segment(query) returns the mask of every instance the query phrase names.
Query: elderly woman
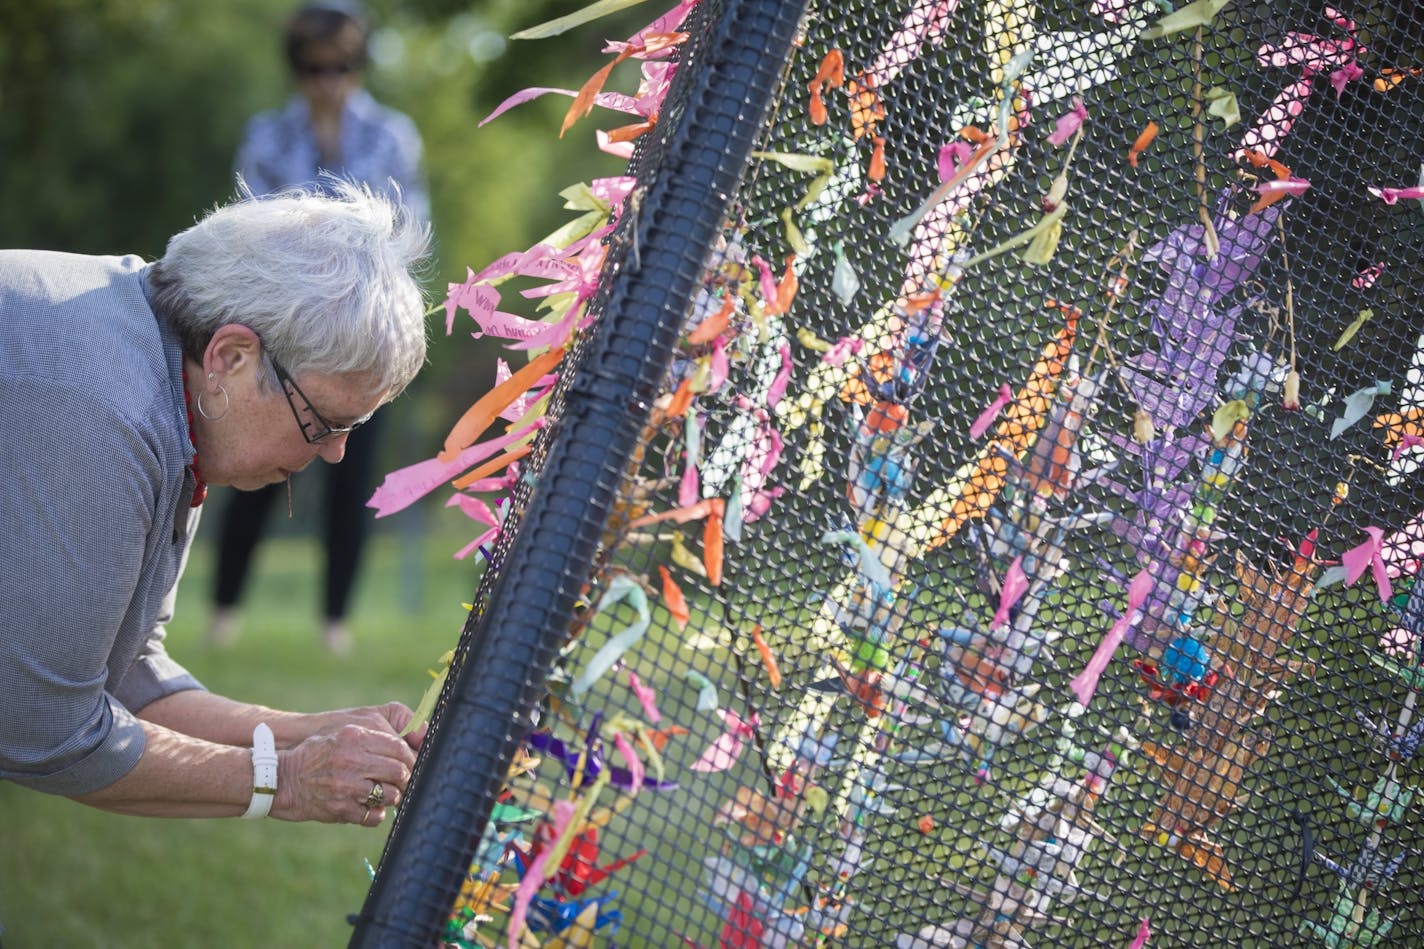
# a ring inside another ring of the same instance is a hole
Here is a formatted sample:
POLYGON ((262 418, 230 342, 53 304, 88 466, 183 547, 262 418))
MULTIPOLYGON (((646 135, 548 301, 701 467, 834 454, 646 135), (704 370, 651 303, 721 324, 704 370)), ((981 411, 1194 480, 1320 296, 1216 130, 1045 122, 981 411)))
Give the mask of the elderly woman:
POLYGON ((427 255, 428 230, 396 205, 360 185, 337 183, 324 194, 300 192, 244 200, 216 210, 171 241, 162 259, 150 265, 135 257, 89 257, 42 251, 0 251, 0 448, 5 476, 0 492, 0 559, 6 570, 0 617, 0 778, 120 813, 175 817, 266 816, 376 826, 402 797, 422 732, 400 737, 413 713, 399 703, 305 715, 247 704, 209 693, 164 651, 164 629, 208 483, 253 489, 282 481, 316 461, 340 462, 348 434, 407 385, 425 360, 424 302, 411 272, 427 255))

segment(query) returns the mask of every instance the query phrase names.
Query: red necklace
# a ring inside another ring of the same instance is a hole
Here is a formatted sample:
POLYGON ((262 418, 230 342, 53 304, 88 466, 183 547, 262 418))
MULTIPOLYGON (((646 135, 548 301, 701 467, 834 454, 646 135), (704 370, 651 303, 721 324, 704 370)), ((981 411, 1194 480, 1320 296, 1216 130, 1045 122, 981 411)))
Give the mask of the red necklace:
POLYGON ((196 438, 194 432, 193 400, 189 390, 187 370, 183 368, 182 377, 189 430, 190 440, 193 445, 195 453, 192 461, 188 466, 192 473, 195 480, 195 488, 192 496, 191 507, 196 508, 204 502, 207 492, 207 486, 200 472, 197 454, 196 438))

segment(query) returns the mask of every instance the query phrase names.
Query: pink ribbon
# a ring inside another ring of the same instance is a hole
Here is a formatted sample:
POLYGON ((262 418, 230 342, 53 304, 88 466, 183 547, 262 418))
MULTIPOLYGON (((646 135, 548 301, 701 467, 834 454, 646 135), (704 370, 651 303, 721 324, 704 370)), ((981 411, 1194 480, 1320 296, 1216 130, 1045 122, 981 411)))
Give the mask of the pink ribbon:
POLYGON ((1263 198, 1278 194, 1289 196, 1299 196, 1311 187, 1310 181, 1296 177, 1291 177, 1286 179, 1262 181, 1254 186, 1254 190, 1263 198))
MULTIPOLYGON (((1286 33, 1279 45, 1270 43, 1263 44, 1258 51, 1258 62, 1263 66, 1287 67, 1296 66, 1302 70, 1301 78, 1283 89, 1253 127, 1247 132, 1237 153, 1238 157, 1251 150, 1256 150, 1273 158, 1280 144, 1304 109, 1305 103, 1313 91, 1314 76, 1328 71, 1338 96, 1347 82, 1363 74, 1355 60, 1356 55, 1364 50, 1351 35, 1345 39, 1333 39, 1295 31, 1286 33)), ((1335 22, 1349 29, 1353 24, 1339 17, 1335 22)))
POLYGON ((457 493, 446 502, 446 507, 457 506, 470 518, 490 528, 455 553, 454 559, 463 560, 480 547, 498 537, 502 526, 501 520, 484 501, 463 493, 457 493))
POLYGON ((1102 673, 1129 629, 1139 619, 1138 612, 1153 588, 1154 580, 1148 568, 1142 568, 1130 583, 1127 603, 1125 609, 1102 640, 1083 671, 1071 681, 1070 686, 1081 705, 1087 706, 1094 695, 1102 673))
POLYGON ((821 362, 837 368, 843 365, 847 358, 852 355, 858 355, 864 345, 864 341, 857 337, 840 337, 822 357, 821 362))
MULTIPOLYGON (((535 402, 544 395, 543 391, 554 384, 558 378, 557 373, 549 373, 534 382, 526 393, 520 396, 500 413, 500 418, 513 422, 520 420, 535 402)), ((496 386, 508 380, 513 374, 506 360, 496 358, 495 382, 496 386)))
POLYGON ((1140 921, 1136 936, 1128 949, 1142 949, 1147 943, 1150 937, 1150 932, 1149 919, 1144 917, 1140 921))
POLYGON ((626 160, 631 159, 634 152, 635 145, 634 141, 627 141, 613 142, 609 133, 598 128, 595 132, 595 137, 599 150, 604 153, 626 160))
POLYGON ((740 472, 744 492, 753 496, 765 493, 765 485, 784 451, 784 440, 772 423, 770 416, 764 409, 755 409, 755 416, 758 423, 740 472))
MULTIPOLYGON (((529 906, 534 896, 547 878, 549 858, 555 846, 544 847, 527 869, 516 890, 507 931, 509 949, 518 949, 520 933, 524 926, 529 906)), ((568 828, 576 812, 576 806, 573 801, 561 799, 553 804, 553 823, 552 838, 557 841, 568 828)))
POLYGON ((784 396, 789 383, 793 366, 789 344, 783 343, 779 348, 781 363, 779 370, 768 390, 766 397, 766 406, 774 410, 784 396))
POLYGON ((1372 187, 1368 188, 1369 193, 1381 199, 1388 205, 1394 205, 1400 200, 1409 200, 1424 199, 1424 185, 1405 188, 1372 187))
POLYGON ((697 466, 689 461, 685 466, 679 484, 678 504, 682 507, 688 507, 696 503, 700 494, 700 480, 697 466))
POLYGON ((1013 400, 1013 394, 1010 386, 1006 383, 1001 385, 997 396, 979 415, 971 425, 969 431, 970 438, 977 441, 993 424, 999 413, 1013 400))
POLYGON ((1255 126, 1247 132, 1237 153, 1238 157, 1251 150, 1256 150, 1270 158, 1274 157, 1280 144, 1304 109, 1304 105, 1313 88, 1313 79, 1305 78, 1288 86, 1279 93, 1271 105, 1262 115, 1255 126))
POLYGON ((943 36, 950 17, 958 7, 958 0, 916 0, 914 6, 903 19, 899 28, 881 48, 882 52, 867 71, 877 87, 882 87, 898 76, 899 72, 918 58, 925 42, 937 43, 943 36))
POLYGON ((636 796, 643 784, 646 770, 640 758, 631 744, 622 732, 616 732, 613 739, 615 747, 626 766, 629 773, 631 787, 630 796, 636 796))
POLYGON ((472 494, 504 494, 510 491, 520 479, 520 466, 518 461, 511 463, 501 475, 481 479, 467 486, 464 490, 472 494))
MULTIPOLYGON (((502 102, 490 113, 479 122, 477 127, 481 127, 513 108, 546 94, 564 95, 573 98, 577 96, 577 91, 555 87, 529 87, 515 93, 502 102)), ((602 107, 631 114, 638 114, 633 97, 621 93, 611 92, 600 92, 595 97, 595 103, 602 107)))
POLYGON ((751 494, 744 504, 743 515, 743 524, 750 524, 767 512, 774 501, 785 493, 786 489, 784 486, 777 486, 772 488, 759 490, 751 494))
MULTIPOLYGON (((595 97, 596 105, 614 110, 647 117, 660 111, 662 102, 670 85, 675 65, 655 61, 671 55, 673 49, 669 47, 650 53, 636 54, 631 58, 644 60, 643 79, 636 97, 614 92, 600 92, 595 97), (660 69, 649 69, 649 65, 658 65, 660 69)), ((680 25, 697 0, 685 0, 677 6, 645 27, 624 43, 610 43, 604 48, 607 53, 631 46, 644 47, 649 35, 672 32, 680 25)), ((512 108, 546 94, 557 94, 574 97, 578 94, 572 90, 550 87, 530 87, 517 92, 505 100, 478 124, 482 126, 512 108)))
POLYGON ((1400 440, 1393 451, 1391 461, 1396 460, 1407 451, 1414 447, 1424 445, 1424 439, 1412 432, 1405 431, 1401 436, 1400 440))
POLYGON ((642 40, 647 34, 666 33, 678 29, 699 0, 683 0, 679 4, 661 15, 633 36, 632 41, 642 40))
POLYGON ((464 285, 449 285, 452 292, 459 286, 466 287, 489 284, 500 277, 515 275, 546 279, 559 279, 573 271, 573 265, 562 258, 568 249, 561 250, 545 243, 538 243, 526 250, 511 252, 501 256, 477 273, 469 272, 464 285))
MULTIPOLYGON (((569 292, 574 292, 579 303, 592 296, 596 290, 607 249, 602 243, 590 243, 585 240, 578 243, 579 251, 572 259, 574 266, 569 270, 561 274, 562 280, 522 291, 521 295, 529 300, 569 292)), ((601 236, 607 233, 610 227, 606 226, 593 233, 601 236)))
MULTIPOLYGON (((580 304, 592 296, 596 290, 607 248, 601 240, 613 227, 609 223, 563 249, 538 243, 526 251, 503 255, 477 274, 467 270, 467 280, 461 284, 449 284, 446 302, 447 333, 452 332, 456 310, 464 307, 481 328, 475 336, 488 335, 513 340, 510 349, 534 349, 561 345, 572 331, 580 311, 580 304), (496 310, 500 294, 490 285, 493 280, 512 275, 551 281, 541 286, 522 291, 521 296, 532 299, 568 292, 574 293, 575 299, 559 322, 552 324, 496 310)), ((631 179, 616 177, 597 180, 589 187, 601 199, 616 204, 626 193, 631 179)))
POLYGON ((1351 286, 1355 289, 1370 289, 1383 273, 1385 269, 1385 265, 1382 261, 1361 269, 1351 280, 1351 286))
POLYGON ((720 390, 727 380, 730 374, 730 361, 726 351, 726 342, 724 338, 719 336, 713 343, 710 358, 710 371, 708 385, 708 391, 713 392, 720 390))
POLYGON ((1330 82, 1335 91, 1338 98, 1342 95, 1345 87, 1348 83, 1362 77, 1364 70, 1356 61, 1352 60, 1343 66, 1331 72, 1330 77, 1330 82))
POLYGON ((974 153, 974 147, 967 140, 960 138, 941 147, 938 154, 937 166, 938 180, 942 184, 952 178, 974 153))
POLYGON ((541 417, 519 430, 475 444, 463 450, 453 461, 446 463, 431 459, 389 473, 368 501, 366 506, 376 509, 376 517, 383 517, 403 509, 484 459, 502 450, 508 445, 545 426, 548 422, 541 417))
POLYGON ((759 285, 760 292, 763 298, 764 305, 771 306, 777 299, 777 280, 769 263, 759 255, 754 255, 751 261, 758 271, 759 285))

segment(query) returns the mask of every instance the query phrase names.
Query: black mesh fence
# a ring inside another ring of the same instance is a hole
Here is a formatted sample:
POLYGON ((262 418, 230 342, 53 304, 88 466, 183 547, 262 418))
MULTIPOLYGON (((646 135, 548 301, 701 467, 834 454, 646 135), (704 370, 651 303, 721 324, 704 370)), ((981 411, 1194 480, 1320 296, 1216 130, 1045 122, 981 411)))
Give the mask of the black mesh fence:
POLYGON ((1424 589, 1413 585, 1424 535, 1418 465, 1424 445, 1424 179, 1424 16, 1413 3, 1031 2, 703 2, 685 4, 620 50, 643 62, 641 93, 676 71, 643 130, 606 233, 593 232, 602 274, 556 340, 568 344, 533 452, 510 471, 501 532, 352 945, 1153 947, 1422 945, 1417 695, 1424 682, 1424 589))

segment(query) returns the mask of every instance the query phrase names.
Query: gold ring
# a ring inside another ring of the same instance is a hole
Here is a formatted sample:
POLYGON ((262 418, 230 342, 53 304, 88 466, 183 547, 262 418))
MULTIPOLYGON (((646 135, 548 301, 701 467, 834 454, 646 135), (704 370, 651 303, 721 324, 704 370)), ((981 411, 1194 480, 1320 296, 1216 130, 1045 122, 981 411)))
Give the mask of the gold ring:
POLYGON ((364 812, 360 823, 363 825, 366 823, 372 808, 367 807, 364 812))
POLYGON ((382 806, 385 797, 383 785, 378 781, 372 783, 373 784, 364 802, 368 809, 373 809, 382 806))

